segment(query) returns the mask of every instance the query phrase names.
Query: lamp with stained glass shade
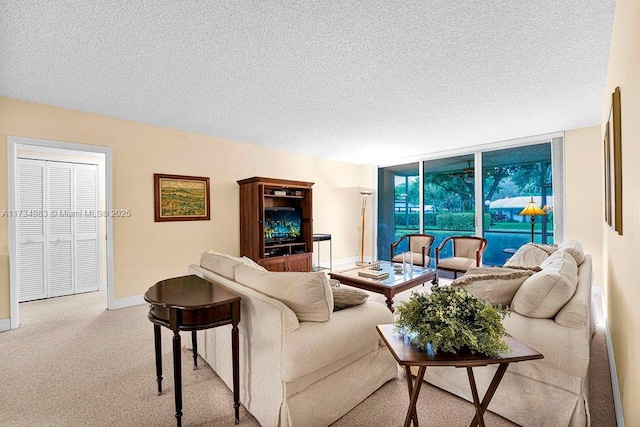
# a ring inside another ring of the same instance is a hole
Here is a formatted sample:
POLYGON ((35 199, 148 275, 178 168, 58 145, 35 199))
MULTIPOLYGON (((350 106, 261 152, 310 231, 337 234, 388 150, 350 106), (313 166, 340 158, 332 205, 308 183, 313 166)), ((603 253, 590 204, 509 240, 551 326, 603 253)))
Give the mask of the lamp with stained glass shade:
POLYGON ((548 214, 542 209, 534 202, 533 197, 531 197, 531 200, 519 214, 521 216, 531 216, 531 242, 535 241, 534 240, 534 234, 535 216, 543 216, 548 214))

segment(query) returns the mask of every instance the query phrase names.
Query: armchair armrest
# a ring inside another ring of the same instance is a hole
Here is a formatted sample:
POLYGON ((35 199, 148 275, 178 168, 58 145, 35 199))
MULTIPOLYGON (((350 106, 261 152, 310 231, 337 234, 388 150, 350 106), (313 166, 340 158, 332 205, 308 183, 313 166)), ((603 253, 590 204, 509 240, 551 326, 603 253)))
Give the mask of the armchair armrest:
POLYGON ((454 236, 449 236, 444 239, 436 249, 435 247, 435 253, 436 265, 438 264, 440 257, 440 253, 444 248, 447 243, 452 240, 454 236))
POLYGON ((402 236, 396 241, 390 245, 390 258, 388 259, 392 259, 394 256, 395 250, 397 247, 406 236, 402 236))

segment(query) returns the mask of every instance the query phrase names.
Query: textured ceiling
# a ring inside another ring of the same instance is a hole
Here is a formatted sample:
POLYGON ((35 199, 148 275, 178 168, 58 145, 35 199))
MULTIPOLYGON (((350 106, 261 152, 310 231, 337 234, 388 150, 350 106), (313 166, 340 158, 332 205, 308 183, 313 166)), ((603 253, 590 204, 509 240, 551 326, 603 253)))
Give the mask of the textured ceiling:
POLYGON ((430 0, 379 1, 279 0, 232 1, 158 0, 0 0, 0 95, 136 121, 354 163, 386 163, 399 158, 599 124, 613 18, 614 0, 498 0, 445 2, 430 0))

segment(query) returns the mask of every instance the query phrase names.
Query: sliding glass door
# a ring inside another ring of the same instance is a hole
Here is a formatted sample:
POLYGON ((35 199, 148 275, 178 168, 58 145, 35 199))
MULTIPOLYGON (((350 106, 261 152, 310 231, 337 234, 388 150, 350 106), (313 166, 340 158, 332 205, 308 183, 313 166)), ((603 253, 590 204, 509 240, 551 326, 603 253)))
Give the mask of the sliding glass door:
MULTIPOLYGON (((390 245, 403 235, 416 233, 420 233, 420 179, 418 162, 409 164, 393 166, 378 169, 378 217, 377 240, 377 258, 383 260, 390 260, 390 245)), ((398 248, 399 252, 408 248, 398 248)))
POLYGON ((540 144, 486 152, 482 153, 482 178, 484 216, 488 218, 483 224, 483 236, 489 241, 484 256, 484 263, 490 265, 502 265, 518 247, 528 242, 550 244, 554 242, 551 143, 540 144), (533 225, 530 215, 519 215, 532 201, 539 210, 534 210, 533 225))
MULTIPOLYGON (((423 166, 423 215, 424 233, 435 236, 432 252, 432 265, 435 266, 435 250, 446 237, 454 235, 472 235, 476 234, 475 225, 475 185, 473 161, 474 161, 474 154, 424 161, 423 166)), ((447 245, 442 255, 451 256, 451 245, 447 245)))
MULTIPOLYGON (((378 189, 377 258, 383 260, 390 260, 390 244, 405 234, 416 233, 432 234, 435 238, 431 253, 433 267, 435 264, 435 250, 446 237, 454 235, 474 235, 486 237, 488 244, 482 259, 485 265, 503 265, 516 249, 528 242, 554 244, 554 211, 552 142, 496 150, 476 152, 458 156, 378 168, 378 189), (536 207, 535 211, 522 213, 531 201, 536 207)), ((562 140, 558 138, 554 153, 555 161, 561 165, 562 140)), ((449 244, 442 256, 450 256, 451 248, 449 244)), ((561 166, 556 166, 555 172, 561 174, 561 166)))

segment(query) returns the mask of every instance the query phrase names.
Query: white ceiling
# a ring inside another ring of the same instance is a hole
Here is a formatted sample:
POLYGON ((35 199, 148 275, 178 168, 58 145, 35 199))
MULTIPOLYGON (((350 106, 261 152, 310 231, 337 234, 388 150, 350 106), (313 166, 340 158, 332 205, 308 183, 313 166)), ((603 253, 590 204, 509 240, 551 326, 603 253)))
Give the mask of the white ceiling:
POLYGON ((136 121, 359 164, 386 163, 394 159, 600 124, 600 119, 615 0, 503 0, 463 1, 407 0, 390 1, 360 0, 227 0, 223 1, 189 0, 0 0, 0 95, 136 121))

